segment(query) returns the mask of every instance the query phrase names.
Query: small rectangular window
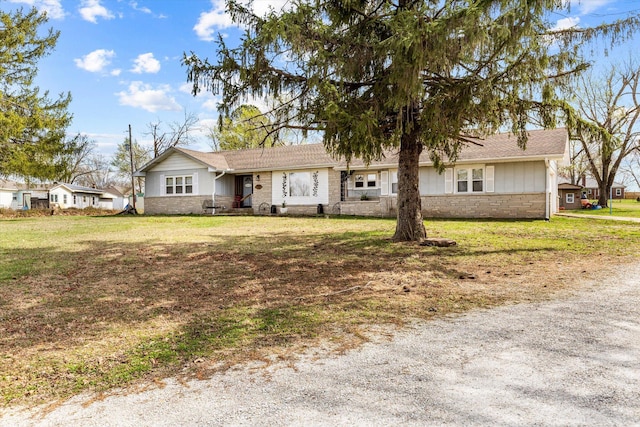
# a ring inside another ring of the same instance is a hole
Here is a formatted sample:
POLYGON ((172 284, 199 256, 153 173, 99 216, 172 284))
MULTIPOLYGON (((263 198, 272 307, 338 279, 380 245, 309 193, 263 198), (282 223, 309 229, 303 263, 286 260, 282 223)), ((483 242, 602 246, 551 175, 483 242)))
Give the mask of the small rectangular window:
POLYGON ((573 204, 574 202, 574 194, 572 193, 567 193, 566 196, 566 203, 569 204, 573 204))
POLYGON ((77 203, 77 196, 75 195, 73 195, 73 204, 76 205, 77 203))
POLYGON ((616 188, 616 196, 621 196, 622 194, 622 189, 620 188, 616 188))
POLYGON ((166 194, 172 194, 174 193, 173 189, 173 178, 171 177, 167 177, 165 187, 166 185, 166 194))
POLYGON ((462 169, 457 171, 457 191, 460 192, 468 192, 468 170, 464 169, 462 169))
POLYGON ((398 190, 398 179, 397 172, 392 172, 391 175, 391 193, 393 194, 397 194, 398 190))
POLYGON ((187 176, 186 178, 185 176, 185 193, 188 194, 192 194, 193 192, 192 176, 187 176))
POLYGON ((482 192, 483 190, 483 169, 472 169, 472 184, 473 192, 482 192))
POLYGON ((377 173, 370 173, 372 174, 367 174, 367 187, 372 188, 372 187, 376 187, 377 177, 377 173))
POLYGON ((364 186, 364 175, 360 174, 356 175, 355 176, 355 187, 358 188, 363 188, 364 186))
POLYGON ((66 204, 67 204, 67 200, 68 200, 67 194, 64 194, 63 197, 63 203, 66 204))
POLYGON ((52 194, 50 194, 50 202, 54 202, 54 195, 52 194))

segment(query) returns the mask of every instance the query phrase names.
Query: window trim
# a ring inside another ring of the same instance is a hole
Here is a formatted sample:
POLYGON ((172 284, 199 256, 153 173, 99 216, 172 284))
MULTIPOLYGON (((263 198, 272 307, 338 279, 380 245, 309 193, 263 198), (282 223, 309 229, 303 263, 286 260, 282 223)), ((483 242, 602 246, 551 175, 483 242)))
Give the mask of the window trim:
POLYGON ((188 174, 184 175, 163 175, 163 192, 165 196, 191 196, 195 194, 195 181, 194 174, 188 174), (171 184, 168 184, 170 180, 171 184))
POLYGON ((454 194, 483 194, 489 192, 487 188, 487 165, 474 164, 476 165, 468 165, 456 167, 453 169, 452 184, 454 194), (474 179, 474 171, 477 171, 480 170, 482 174, 482 180, 474 179), (459 183, 463 182, 466 182, 467 191, 459 191, 459 183), (459 180, 459 174, 462 170, 466 172, 466 181, 459 180), (478 191, 474 191, 474 183, 481 182, 482 190, 478 191))
POLYGON ((566 193, 565 198, 566 205, 567 204, 574 204, 575 202, 575 194, 573 193, 566 193))

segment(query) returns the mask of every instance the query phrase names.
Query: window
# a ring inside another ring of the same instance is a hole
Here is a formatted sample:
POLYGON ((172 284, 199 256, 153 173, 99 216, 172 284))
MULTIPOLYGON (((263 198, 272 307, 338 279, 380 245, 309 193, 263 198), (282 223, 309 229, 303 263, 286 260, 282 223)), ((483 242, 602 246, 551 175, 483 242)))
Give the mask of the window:
POLYGON ((58 195, 56 194, 50 194, 50 202, 58 202, 58 195))
POLYGON ((63 203, 66 204, 67 204, 67 200, 68 200, 67 194, 64 194, 63 197, 63 203))
POLYGON ((373 188, 377 187, 377 181, 378 173, 368 173, 366 174, 356 174, 354 177, 355 184, 355 188, 373 188))
POLYGON ((397 171, 393 171, 392 173, 391 171, 391 194, 397 194, 398 192, 398 178, 397 171))
POLYGON ((478 168, 474 168, 456 169, 456 188, 458 193, 477 192, 484 192, 484 169, 480 167, 478 168))
POLYGON ((573 204, 574 202, 574 193, 567 193, 566 196, 566 203, 569 204, 573 204))
POLYGON ((76 205, 77 203, 77 196, 75 195, 73 195, 73 204, 76 205))
POLYGON ((85 196, 83 196, 83 203, 86 203, 87 199, 87 197, 85 196))
POLYGON ((92 197, 92 205, 93 205, 97 204, 95 202, 95 197, 92 197))
POLYGON ((289 173, 289 195, 292 197, 307 197, 311 195, 311 176, 310 172, 298 172, 294 173, 289 173))
POLYGON ((367 174, 367 187, 369 188, 376 187, 377 177, 377 173, 369 173, 371 174, 367 174))
POLYGON ((50 194, 50 202, 54 202, 54 195, 52 194, 50 194))
POLYGON ((619 197, 622 196, 622 189, 620 188, 616 188, 616 190, 615 195, 619 197))
POLYGON ((165 177, 165 194, 169 195, 176 194, 193 194, 193 176, 177 176, 173 177, 165 177))

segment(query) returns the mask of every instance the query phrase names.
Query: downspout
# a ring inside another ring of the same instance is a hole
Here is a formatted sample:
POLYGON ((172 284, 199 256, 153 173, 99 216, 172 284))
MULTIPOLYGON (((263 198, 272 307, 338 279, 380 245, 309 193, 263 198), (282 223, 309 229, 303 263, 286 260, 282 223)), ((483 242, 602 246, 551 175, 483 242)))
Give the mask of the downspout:
POLYGON ((212 198, 212 215, 215 215, 216 206, 215 202, 216 190, 216 181, 220 178, 226 174, 226 170, 219 175, 218 175, 214 173, 213 185, 212 198))
POLYGON ((545 176, 545 220, 548 221, 550 220, 550 200, 551 194, 550 181, 550 163, 548 158, 545 158, 546 173, 545 176))

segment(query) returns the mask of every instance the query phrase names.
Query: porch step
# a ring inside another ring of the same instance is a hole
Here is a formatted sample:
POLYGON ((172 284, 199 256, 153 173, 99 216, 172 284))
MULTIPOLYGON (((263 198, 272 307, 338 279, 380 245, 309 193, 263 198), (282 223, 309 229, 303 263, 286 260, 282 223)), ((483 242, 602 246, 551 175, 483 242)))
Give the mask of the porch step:
POLYGON ((253 215, 254 211, 252 207, 248 207, 246 208, 234 208, 216 209, 216 215, 253 215))

